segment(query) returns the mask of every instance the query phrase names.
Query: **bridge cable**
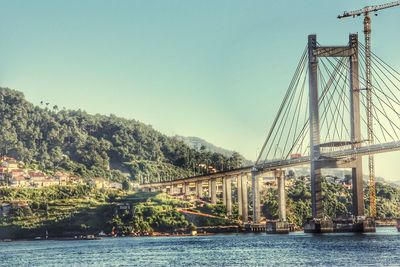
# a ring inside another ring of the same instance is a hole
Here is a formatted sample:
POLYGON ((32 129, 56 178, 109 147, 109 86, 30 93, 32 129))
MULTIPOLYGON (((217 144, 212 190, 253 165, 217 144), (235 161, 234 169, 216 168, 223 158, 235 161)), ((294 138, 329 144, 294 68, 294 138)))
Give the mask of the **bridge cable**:
POLYGON ((295 95, 299 78, 304 69, 306 60, 305 62, 306 57, 304 57, 302 62, 301 67, 297 73, 295 74, 292 87, 291 94, 288 96, 289 100, 288 104, 285 107, 284 112, 276 130, 270 146, 266 155, 267 158, 269 154, 275 145, 275 149, 273 152, 273 157, 275 157, 277 152, 278 146, 284 130, 285 128, 286 123, 288 115, 290 112, 292 102, 295 95), (279 138, 278 143, 275 143, 275 139, 279 136, 279 138), (282 126, 283 123, 283 128, 282 126))
POLYGON ((293 76, 292 80, 286 93, 276 116, 272 125, 265 141, 261 149, 260 153, 257 158, 255 164, 257 165, 259 161, 261 156, 263 153, 268 142, 270 138, 282 111, 286 103, 288 96, 290 93, 292 89, 292 85, 297 72, 298 72, 304 59, 306 56, 307 48, 305 48, 302 55, 299 63, 297 67, 296 66, 295 76, 293 76))

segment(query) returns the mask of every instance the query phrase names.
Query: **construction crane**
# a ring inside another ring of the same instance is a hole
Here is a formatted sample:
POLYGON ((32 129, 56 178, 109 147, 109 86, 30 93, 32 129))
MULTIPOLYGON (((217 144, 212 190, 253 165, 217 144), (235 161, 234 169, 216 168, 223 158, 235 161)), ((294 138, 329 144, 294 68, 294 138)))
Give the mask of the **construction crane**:
MULTIPOLYGON (((374 143, 373 126, 373 116, 372 93, 371 64, 371 19, 369 13, 393 7, 400 5, 400 1, 395 1, 388 3, 379 5, 371 6, 367 6, 361 9, 349 12, 345 12, 336 18, 340 19, 348 17, 353 17, 364 15, 364 24, 365 46, 365 59, 366 75, 365 73, 366 81, 367 107, 367 119, 368 141, 370 146, 374 143)), ((374 156, 370 154, 368 159, 369 177, 369 186, 370 208, 370 216, 376 218, 376 198, 375 179, 374 156)))

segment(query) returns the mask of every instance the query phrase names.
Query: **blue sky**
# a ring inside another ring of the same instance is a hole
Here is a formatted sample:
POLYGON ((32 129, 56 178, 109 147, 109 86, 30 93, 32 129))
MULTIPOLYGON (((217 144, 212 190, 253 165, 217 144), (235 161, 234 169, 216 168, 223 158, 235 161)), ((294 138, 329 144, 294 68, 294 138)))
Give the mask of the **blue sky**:
MULTIPOLYGON (((220 146, 238 151, 250 159, 254 159, 265 138, 306 42, 308 33, 316 33, 320 42, 324 44, 346 44, 350 32, 362 32, 362 18, 339 20, 335 17, 345 10, 357 9, 366 5, 383 3, 368 1, 307 1, 167 0, 123 0, 115 1, 93 0, 42 0, 30 1, 18 0, 10 1, 0 0, 0 73, 1 85, 23 91, 29 101, 38 104, 41 100, 71 109, 84 109, 90 113, 113 114, 142 121, 169 135, 198 136, 220 146)), ((397 25, 400 25, 400 7, 380 12, 379 16, 373 18, 373 47, 375 52, 396 68, 400 70, 400 55, 397 51, 400 44, 397 25)), ((385 156, 377 156, 377 174, 396 179, 400 178, 399 170, 393 167, 400 158, 399 153, 392 153, 385 156)))

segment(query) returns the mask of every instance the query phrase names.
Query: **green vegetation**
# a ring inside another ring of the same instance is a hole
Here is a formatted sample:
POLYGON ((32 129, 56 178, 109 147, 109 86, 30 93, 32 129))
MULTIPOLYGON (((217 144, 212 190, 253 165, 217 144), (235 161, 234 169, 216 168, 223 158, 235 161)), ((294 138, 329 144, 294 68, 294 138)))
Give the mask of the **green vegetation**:
MULTIPOLYGON (((311 218, 311 195, 310 184, 300 180, 294 180, 293 185, 287 189, 287 213, 288 221, 300 227, 303 225, 307 218, 311 218)), ((335 218, 350 215, 352 211, 352 192, 341 185, 324 180, 322 184, 324 213, 326 217, 335 218)), ((389 218, 400 218, 400 188, 378 182, 377 185, 377 208, 378 218, 382 219, 389 218)), ((276 189, 270 188, 262 193, 263 199, 263 214, 269 219, 278 219, 278 206, 276 198, 276 189)), ((365 193, 367 216, 369 209, 369 195, 367 187, 365 193)))
POLYGON ((116 181, 124 181, 124 172, 133 179, 148 181, 174 179, 181 176, 206 173, 207 169, 199 165, 203 164, 212 166, 219 170, 230 169, 241 165, 240 155, 224 156, 218 153, 212 153, 204 149, 198 150, 189 147, 176 138, 166 136, 155 130, 150 126, 137 121, 120 118, 113 115, 90 115, 80 110, 75 111, 71 110, 61 109, 56 105, 49 107, 49 103, 42 103, 41 107, 35 106, 25 100, 24 95, 20 92, 6 88, 0 88, 0 154, 10 156, 36 167, 45 171, 60 169, 72 172, 79 176, 86 177, 100 176, 116 181))
POLYGON ((116 192, 108 192, 96 190, 86 185, 80 185, 76 186, 57 186, 38 189, 28 189, 0 188, 0 203, 6 204, 11 203, 11 208, 9 212, 0 217, 0 237, 5 237, 18 238, 27 237, 44 236, 47 229, 50 236, 71 236, 79 234, 87 234, 98 231, 110 229, 111 225, 106 223, 107 219, 112 217, 114 208, 110 204, 110 200, 115 197, 116 192))
MULTIPOLYGON (((44 236, 47 230, 50 237, 56 237, 92 234, 97 234, 102 231, 108 234, 112 233, 120 235, 143 234, 155 232, 172 232, 193 229, 200 226, 208 226, 231 225, 237 222, 226 218, 226 207, 220 204, 214 205, 201 202, 190 203, 186 201, 175 199, 165 194, 157 193, 127 193, 123 191, 111 191, 99 190, 87 185, 78 185, 74 186, 56 186, 37 189, 21 188, 0 188, 0 204, 4 205, 0 212, 0 238, 32 238, 38 236, 44 236)), ((301 227, 307 218, 311 217, 311 198, 309 184, 295 179, 293 184, 287 191, 287 214, 289 222, 301 227)), ((335 183, 324 181, 323 186, 324 196, 323 203, 326 217, 334 217, 345 216, 351 214, 351 192, 343 186, 335 183)), ((383 183, 377 183, 378 216, 383 219, 400 217, 400 189, 383 183)), ((275 188, 270 188, 263 193, 263 213, 269 219, 278 219, 275 188)), ((367 200, 368 191, 365 196, 367 200)), ((368 211, 368 201, 366 207, 368 211)))
MULTIPOLYGON (((196 205, 169 197, 165 194, 153 193, 139 193, 127 194, 122 191, 108 191, 100 190, 84 185, 76 186, 59 186, 35 189, 0 188, 0 204, 6 204, 12 207, 7 212, 3 210, 3 216, 0 215, 0 238, 32 238, 38 236, 44 237, 47 231, 49 237, 69 237, 81 235, 97 234, 102 231, 108 234, 112 233, 120 235, 143 234, 155 232, 173 232, 178 230, 193 229, 197 226, 224 225, 232 223, 222 218, 199 218, 184 215, 179 209, 196 209, 196 205)), ((216 216, 222 215, 220 205, 208 205, 209 214, 216 216)))

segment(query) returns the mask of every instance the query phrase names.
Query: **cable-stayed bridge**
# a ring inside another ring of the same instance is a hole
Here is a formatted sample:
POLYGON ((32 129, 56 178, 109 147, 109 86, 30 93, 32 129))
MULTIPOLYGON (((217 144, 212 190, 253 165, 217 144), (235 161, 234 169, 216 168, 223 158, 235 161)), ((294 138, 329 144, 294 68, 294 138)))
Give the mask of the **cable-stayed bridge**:
POLYGON ((359 219, 356 223, 363 232, 373 229, 372 222, 365 218, 363 189, 362 156, 400 150, 400 73, 376 55, 371 53, 371 62, 366 65, 366 47, 358 41, 358 34, 350 34, 348 44, 341 46, 328 46, 318 43, 315 35, 308 35, 308 43, 301 56, 281 104, 254 166, 245 167, 233 170, 157 183, 141 184, 141 188, 165 191, 171 194, 187 194, 201 198, 206 191, 212 203, 217 203, 218 188, 221 187, 223 203, 227 206, 228 215, 232 211, 231 194, 231 184, 235 182, 238 192, 239 212, 244 223, 248 223, 248 182, 251 173, 252 211, 251 221, 256 226, 261 222, 260 203, 260 178, 267 173, 277 179, 278 191, 279 218, 283 228, 286 222, 285 197, 285 168, 309 164, 312 196, 312 218, 308 226, 311 231, 330 231, 332 223, 325 222, 322 205, 322 168, 348 168, 352 169, 353 215, 359 219), (372 82, 365 78, 366 66, 372 77, 372 82), (371 126, 370 120, 373 121, 374 132, 371 126), (373 138, 368 137, 372 132, 373 138))

